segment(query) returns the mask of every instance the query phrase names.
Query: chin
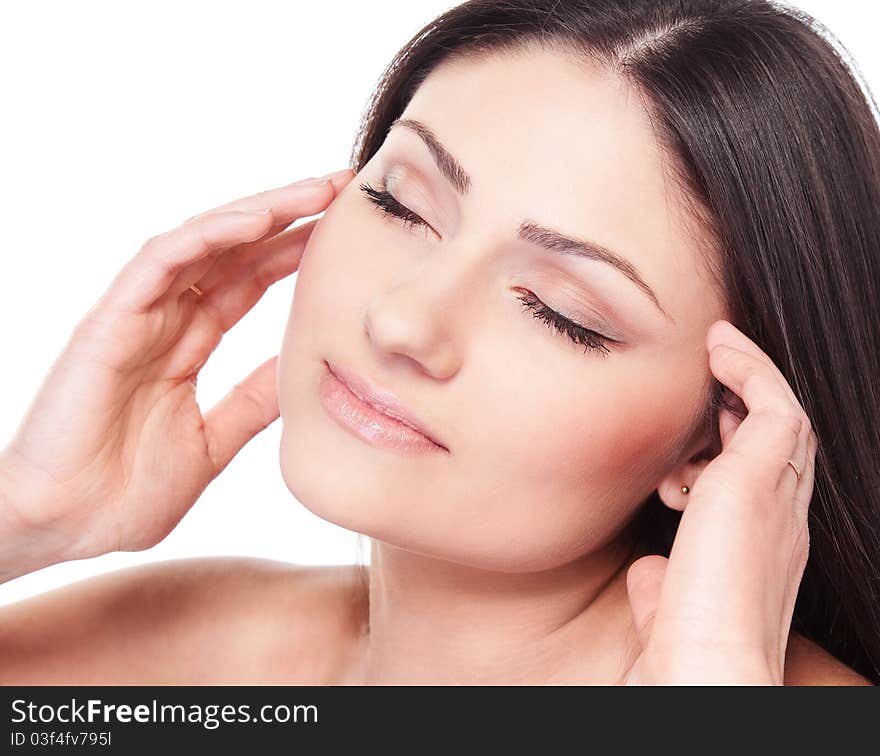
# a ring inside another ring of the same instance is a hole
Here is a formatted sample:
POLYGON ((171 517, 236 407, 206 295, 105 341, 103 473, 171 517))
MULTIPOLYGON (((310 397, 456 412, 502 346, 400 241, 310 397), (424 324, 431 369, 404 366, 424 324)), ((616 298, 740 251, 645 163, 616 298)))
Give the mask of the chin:
POLYGON ((337 474, 338 465, 333 465, 323 455, 315 454, 315 446, 304 442, 302 435, 283 433, 280 451, 281 472, 286 485, 297 501, 319 518, 350 531, 362 534, 372 539, 415 554, 473 568, 506 573, 528 573, 554 568, 567 561, 564 549, 557 550, 504 533, 501 528, 492 528, 488 533, 484 527, 453 522, 445 502, 443 512, 437 517, 431 517, 428 503, 411 500, 406 511, 399 510, 392 502, 407 502, 407 497, 399 490, 392 490, 374 475, 365 478, 354 475, 346 461, 346 475, 337 474), (367 479, 373 480, 371 486, 362 482, 367 479))
MULTIPOLYGON (((282 385, 282 428, 279 456, 280 472, 289 491, 301 505, 323 520, 415 554, 475 568, 508 573, 535 572, 559 566, 574 552, 583 552, 585 536, 583 525, 566 528, 563 524, 547 520, 546 516, 511 518, 507 505, 481 512, 473 499, 483 497, 446 467, 438 468, 436 461, 448 462, 447 457, 399 455, 391 451, 373 448, 346 433, 325 416, 320 404, 310 398, 307 387, 296 382, 309 383, 303 370, 288 383, 282 385)), ((495 499, 509 501, 505 493, 492 489, 495 499)))
MULTIPOLYGON (((279 461, 282 477, 288 489, 298 502, 315 515, 342 528, 379 538, 383 521, 393 520, 394 516, 386 503, 394 500, 373 470, 356 470, 358 463, 349 457, 329 458, 324 446, 310 438, 297 425, 283 430, 279 450, 279 461)), ((383 536, 394 535, 382 532, 383 536)))

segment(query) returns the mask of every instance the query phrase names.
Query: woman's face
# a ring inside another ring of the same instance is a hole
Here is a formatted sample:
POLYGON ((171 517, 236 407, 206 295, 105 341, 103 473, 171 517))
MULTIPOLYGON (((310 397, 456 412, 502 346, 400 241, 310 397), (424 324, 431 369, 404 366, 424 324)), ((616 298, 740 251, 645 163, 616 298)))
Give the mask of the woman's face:
MULTIPOLYGON (((464 564, 511 572, 555 568, 607 543, 664 480, 677 489, 687 456, 674 456, 693 428, 712 381, 704 339, 711 322, 726 316, 700 261, 709 252, 690 234, 675 183, 666 175, 649 121, 635 92, 607 73, 588 71, 556 53, 536 52, 447 63, 429 76, 400 117, 425 125, 446 151, 431 146, 406 123, 392 126, 380 150, 332 203, 315 227, 303 255, 279 363, 279 406, 284 427, 279 458, 286 485, 302 504, 322 518, 402 548, 464 564), (328 361, 394 393, 449 451, 407 453, 371 445, 346 430, 326 412, 318 395, 328 361), (607 352, 577 343, 535 315, 542 304, 584 327, 621 342, 606 344, 607 352), (361 184, 386 189, 428 226, 405 224, 372 203, 361 184), (573 253, 576 247, 552 240, 550 230, 610 250, 623 261, 618 265, 573 253)), ((696 437, 684 451, 694 454, 707 439, 696 437)))

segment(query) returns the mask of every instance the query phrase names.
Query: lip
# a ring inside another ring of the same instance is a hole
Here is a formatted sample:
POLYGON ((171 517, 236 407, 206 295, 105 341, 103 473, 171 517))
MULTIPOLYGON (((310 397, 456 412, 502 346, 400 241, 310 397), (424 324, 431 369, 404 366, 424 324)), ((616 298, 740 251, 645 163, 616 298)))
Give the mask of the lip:
POLYGON ((410 410, 391 392, 373 385, 366 379, 343 366, 323 360, 330 380, 322 382, 322 399, 335 418, 362 438, 374 444, 414 450, 428 448, 449 450, 417 415, 410 410), (345 389, 347 396, 334 391, 333 383, 345 389))

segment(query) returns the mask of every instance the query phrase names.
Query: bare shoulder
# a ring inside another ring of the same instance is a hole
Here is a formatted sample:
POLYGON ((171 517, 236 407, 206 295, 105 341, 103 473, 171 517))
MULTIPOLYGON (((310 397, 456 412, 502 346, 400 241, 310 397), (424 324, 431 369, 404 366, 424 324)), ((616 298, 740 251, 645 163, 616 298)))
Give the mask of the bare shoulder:
POLYGON ((113 571, 66 585, 0 608, 0 683, 143 684, 307 684, 320 681, 331 671, 364 617, 355 566, 307 566, 266 559, 242 557, 199 557, 160 561, 113 571))
POLYGON ((267 587, 268 597, 275 605, 269 632, 262 645, 265 666, 259 677, 263 684, 335 684, 345 675, 352 658, 356 654, 368 624, 369 603, 367 589, 356 565, 308 566, 288 565, 287 574, 281 574, 275 584, 267 587))
POLYGON ((873 685, 873 683, 849 667, 815 643, 798 633, 792 632, 787 646, 784 673, 784 684, 795 686, 858 686, 873 685))

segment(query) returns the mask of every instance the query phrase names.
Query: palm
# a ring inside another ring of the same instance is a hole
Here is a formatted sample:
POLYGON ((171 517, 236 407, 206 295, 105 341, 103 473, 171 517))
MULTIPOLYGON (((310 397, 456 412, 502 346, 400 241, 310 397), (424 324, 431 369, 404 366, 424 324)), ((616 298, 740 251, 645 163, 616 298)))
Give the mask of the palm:
POLYGON ((129 549, 146 548, 158 542, 174 527, 227 460, 212 459, 205 421, 195 396, 196 373, 192 369, 207 359, 221 331, 205 311, 192 312, 196 305, 192 302, 166 303, 146 313, 105 320, 91 313, 77 328, 66 349, 56 361, 11 444, 17 465, 28 468, 30 515, 38 522, 56 522, 73 509, 84 524, 103 518, 91 548, 96 554, 117 549, 124 543, 129 549))
POLYGON ((22 492, 17 514, 32 527, 79 534, 79 558, 113 551, 146 549, 164 538, 245 443, 278 416, 275 376, 276 357, 265 361, 204 416, 194 393, 199 371, 226 332, 256 303, 270 284, 295 270, 315 221, 281 233, 294 217, 324 209, 333 192, 304 194, 288 187, 238 202, 267 204, 274 198, 273 215, 217 211, 192 218, 187 224, 203 224, 197 234, 185 226, 149 242, 123 269, 106 292, 75 329, 67 345, 50 370, 4 455, 22 492), (167 258, 175 252, 190 258, 168 268, 167 258), (206 292, 201 298, 187 289, 196 279, 206 292))
MULTIPOLYGON (((708 332, 711 368, 720 381, 742 398, 748 414, 741 421, 724 409, 719 418, 723 449, 698 475, 682 516, 668 560, 659 555, 643 557, 630 566, 627 583, 631 608, 642 651, 625 680, 632 685, 647 681, 782 682, 786 646, 797 592, 808 554, 807 511, 812 494, 816 439, 807 416, 782 374, 765 353, 725 320, 708 332)), ((675 494, 666 497, 676 505, 675 494)))

